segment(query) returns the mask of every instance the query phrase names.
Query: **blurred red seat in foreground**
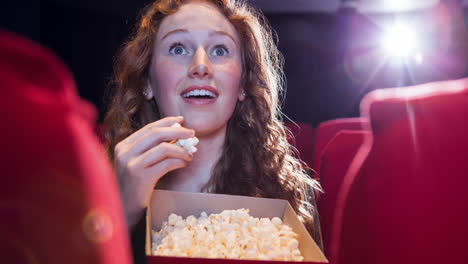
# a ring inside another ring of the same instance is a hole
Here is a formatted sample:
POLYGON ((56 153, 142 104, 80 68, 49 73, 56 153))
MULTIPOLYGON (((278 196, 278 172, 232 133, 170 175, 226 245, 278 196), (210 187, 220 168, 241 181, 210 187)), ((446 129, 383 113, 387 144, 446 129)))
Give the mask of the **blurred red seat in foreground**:
POLYGON ((356 153, 361 146, 366 136, 371 136, 369 131, 347 130, 339 131, 334 138, 332 138, 325 148, 322 154, 320 173, 320 181, 324 192, 320 195, 317 203, 320 215, 320 219, 325 255, 328 256, 329 252, 329 245, 332 219, 336 206, 336 198, 345 175, 356 153))
POLYGON ((323 151, 332 138, 334 138, 339 131, 344 130, 361 130, 363 125, 367 120, 364 118, 341 118, 339 119, 335 119, 323 122, 317 127, 316 132, 313 154, 313 159, 312 168, 317 171, 320 178, 320 168, 321 158, 323 151))
POLYGON ((110 164, 102 148, 94 134, 95 109, 89 104, 79 99, 70 74, 61 62, 51 54, 37 45, 22 38, 0 30, 0 87, 2 91, 0 98, 0 118, 4 128, 0 130, 2 149, 0 167, 2 182, 0 186, 0 255, 1 263, 45 263, 52 264, 75 263, 131 263, 131 258, 127 232, 116 184, 110 164))
POLYGON ((467 244, 468 230, 468 198, 466 194, 468 183, 468 79, 433 83, 408 88, 379 90, 367 95, 361 105, 362 116, 369 118, 373 136, 366 139, 347 173, 337 200, 336 220, 333 224, 330 262, 339 264, 356 263, 362 264, 413 263, 466 263, 468 256, 467 244))

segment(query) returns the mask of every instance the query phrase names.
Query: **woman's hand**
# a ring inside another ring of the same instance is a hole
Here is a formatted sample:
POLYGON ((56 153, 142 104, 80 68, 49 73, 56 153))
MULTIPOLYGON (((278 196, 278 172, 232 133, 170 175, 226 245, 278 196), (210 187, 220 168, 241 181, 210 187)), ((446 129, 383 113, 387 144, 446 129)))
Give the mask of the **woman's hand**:
POLYGON ((132 228, 138 221, 147 205, 152 192, 159 179, 167 173, 173 170, 180 168, 185 167, 188 162, 192 160, 192 155, 187 152, 184 148, 167 142, 176 139, 183 139, 193 137, 196 131, 180 127, 170 127, 176 123, 181 123, 184 117, 167 117, 147 125, 129 136, 117 144, 114 150, 114 161, 123 201, 123 205, 129 227, 132 228))

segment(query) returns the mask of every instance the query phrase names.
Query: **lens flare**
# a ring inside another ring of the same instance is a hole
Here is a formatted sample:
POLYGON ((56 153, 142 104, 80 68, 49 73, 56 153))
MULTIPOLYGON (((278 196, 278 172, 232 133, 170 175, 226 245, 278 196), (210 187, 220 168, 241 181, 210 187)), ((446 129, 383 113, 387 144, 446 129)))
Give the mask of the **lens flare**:
POLYGON ((419 44, 415 32, 410 25, 407 25, 400 23, 391 26, 387 29, 384 36, 381 41, 382 46, 387 53, 392 56, 402 58, 407 58, 417 52, 419 44))
POLYGON ((113 235, 113 230, 114 230, 112 221, 109 215, 103 210, 97 209, 93 209, 88 212, 84 218, 82 225, 83 232, 88 240, 97 243, 103 243, 109 240, 113 235))

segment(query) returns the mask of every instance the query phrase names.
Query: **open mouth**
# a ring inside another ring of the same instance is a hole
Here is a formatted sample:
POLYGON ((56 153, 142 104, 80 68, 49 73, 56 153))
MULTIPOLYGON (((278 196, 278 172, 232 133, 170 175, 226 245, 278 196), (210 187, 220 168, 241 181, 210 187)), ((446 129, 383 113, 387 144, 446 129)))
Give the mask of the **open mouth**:
POLYGON ((213 99, 217 98, 217 94, 214 93, 210 91, 203 89, 197 89, 193 90, 189 91, 191 92, 187 92, 180 95, 184 98, 193 99, 213 99))

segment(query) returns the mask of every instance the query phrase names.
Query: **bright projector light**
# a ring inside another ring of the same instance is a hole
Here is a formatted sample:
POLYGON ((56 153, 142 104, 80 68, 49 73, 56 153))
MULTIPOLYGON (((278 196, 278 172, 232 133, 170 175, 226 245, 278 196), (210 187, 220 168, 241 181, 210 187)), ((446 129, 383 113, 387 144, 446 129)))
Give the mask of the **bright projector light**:
POLYGON ((390 55, 396 57, 402 58, 406 58, 416 53, 418 47, 418 43, 415 32, 409 25, 401 24, 394 24, 387 29, 381 43, 385 51, 390 55))

